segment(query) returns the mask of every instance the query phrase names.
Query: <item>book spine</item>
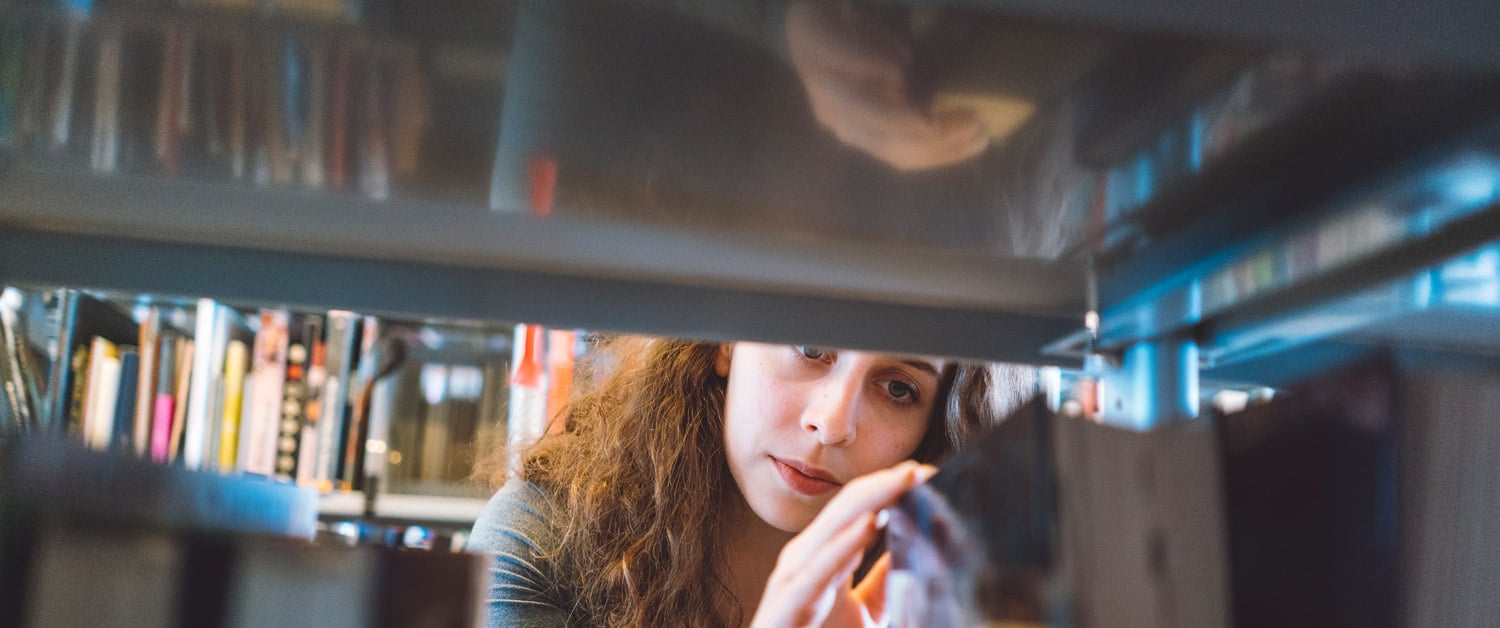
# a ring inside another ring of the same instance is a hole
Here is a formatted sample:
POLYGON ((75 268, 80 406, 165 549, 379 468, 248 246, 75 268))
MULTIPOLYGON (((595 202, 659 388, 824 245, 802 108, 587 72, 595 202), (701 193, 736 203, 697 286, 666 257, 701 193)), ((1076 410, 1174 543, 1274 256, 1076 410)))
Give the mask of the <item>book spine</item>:
POLYGON ((360 472, 363 468, 367 436, 369 403, 376 375, 376 349, 380 328, 377 318, 365 316, 362 323, 357 374, 352 380, 350 395, 349 433, 345 443, 340 480, 346 490, 358 489, 361 483, 360 472))
POLYGON ((108 448, 112 450, 125 451, 133 451, 135 445, 132 439, 134 428, 134 412, 140 376, 140 357, 138 351, 132 347, 121 348, 119 381, 116 386, 116 400, 114 405, 113 430, 108 448))
POLYGON ((13 426, 19 431, 30 431, 36 427, 35 421, 36 411, 32 408, 36 395, 27 382, 31 365, 24 360, 27 352, 17 310, 22 304, 22 295, 15 288, 5 288, 0 299, 0 350, 0 372, 5 374, 0 380, 6 390, 2 396, 7 400, 9 410, 12 414, 13 426))
POLYGON ((262 310, 260 314, 261 328, 257 336, 252 377, 254 382, 251 421, 244 465, 247 472, 269 476, 275 473, 276 458, 282 403, 286 385, 287 355, 289 344, 290 314, 281 310, 262 310))
POLYGON ((393 169, 397 176, 407 178, 417 176, 421 163, 421 151, 423 138, 431 121, 431 105, 429 93, 418 52, 413 48, 406 48, 397 59, 393 69, 394 75, 393 85, 394 101, 392 116, 391 146, 393 169))
POLYGON ((91 345, 81 345, 74 348, 68 367, 70 390, 67 394, 68 403, 67 426, 67 434, 81 443, 85 440, 84 423, 85 410, 88 400, 87 381, 91 366, 90 359, 91 345))
POLYGON ((298 448, 306 400, 306 373, 310 357, 307 341, 306 326, 293 323, 289 328, 289 337, 285 383, 282 390, 283 396, 279 414, 276 448, 275 475, 278 479, 290 481, 296 477, 298 448))
POLYGON ((194 340, 186 339, 179 343, 173 404, 172 427, 168 452, 168 460, 175 463, 182 455, 188 405, 189 392, 191 388, 194 359, 196 350, 194 340))
POLYGON ((163 337, 160 342, 157 373, 155 381, 152 421, 149 452, 152 462, 163 463, 168 462, 174 426, 175 404, 174 384, 177 380, 175 368, 178 363, 182 342, 180 338, 172 337, 163 337))
POLYGON ((319 451, 315 479, 326 488, 338 477, 341 448, 343 443, 347 410, 348 385, 351 369, 351 355, 355 347, 355 329, 358 320, 352 312, 342 311, 332 311, 328 314, 325 360, 326 381, 321 399, 321 415, 318 422, 319 427, 318 442, 319 451))
POLYGON ((244 180, 247 173, 247 144, 249 109, 247 102, 246 86, 248 81, 247 70, 247 43, 242 39, 236 38, 231 40, 228 53, 227 140, 231 176, 236 180, 244 180))
POLYGON ((281 73, 276 82, 280 98, 279 105, 282 124, 281 148, 278 155, 278 185, 288 185, 296 178, 305 124, 304 118, 305 66, 306 60, 295 40, 288 37, 283 40, 281 48, 281 73))
POLYGON ((85 24, 81 16, 70 15, 65 24, 61 64, 51 104, 50 151, 55 154, 63 151, 69 143, 71 130, 75 84, 77 80, 80 51, 85 24))
POLYGON ((91 358, 88 379, 86 408, 83 422, 86 446, 98 450, 108 449, 113 433, 113 424, 115 405, 117 401, 121 364, 118 345, 101 337, 94 337, 90 351, 91 358))
POLYGON ((308 340, 311 351, 306 379, 306 399, 303 405, 303 423, 300 430, 296 480, 299 485, 317 485, 318 457, 321 448, 318 438, 321 430, 322 398, 326 383, 326 348, 321 317, 310 316, 305 328, 304 335, 308 340))
POLYGON ((329 108, 330 140, 329 156, 330 178, 334 189, 343 189, 347 186, 348 136, 351 82, 353 69, 353 55, 350 44, 344 40, 335 45, 332 67, 332 78, 331 103, 329 108))
POLYGON ((213 373, 215 363, 222 365, 222 358, 216 361, 214 357, 214 342, 215 322, 218 306, 213 299, 200 299, 197 306, 191 381, 182 440, 182 455, 186 468, 194 470, 204 468, 207 438, 209 431, 209 414, 213 404, 215 380, 213 373))
POLYGON ((91 163, 93 170, 101 172, 114 172, 118 169, 119 153, 122 61, 124 54, 124 36, 120 28, 106 27, 99 33, 97 62, 95 73, 95 104, 93 134, 91 148, 91 163))
POLYGON ((241 414, 246 382, 245 378, 248 359, 247 348, 243 341, 235 340, 228 343, 223 370, 223 391, 222 424, 220 433, 219 462, 219 469, 226 472, 235 469, 238 461, 238 441, 240 434, 241 414))
POLYGON ((361 192, 368 198, 379 201, 389 198, 389 153, 383 87, 384 79, 380 62, 371 58, 364 86, 364 113, 362 128, 360 183, 361 192))
POLYGON ((139 376, 135 396, 135 405, 132 420, 132 441, 137 457, 145 457, 149 452, 151 440, 150 434, 154 416, 155 397, 157 388, 156 378, 158 374, 157 362, 159 358, 160 312, 158 308, 152 306, 147 309, 144 319, 140 322, 137 348, 140 362, 139 376))
POLYGON ((315 43, 310 48, 307 56, 306 105, 303 117, 305 121, 299 152, 302 182, 306 187, 318 189, 325 185, 325 130, 328 115, 327 98, 328 85, 326 48, 320 43, 315 43))
POLYGON ((183 57, 180 53, 183 42, 182 29, 176 26, 168 26, 163 33, 161 72, 156 100, 157 114, 153 144, 156 158, 162 173, 170 178, 178 173, 177 110, 180 103, 177 95, 179 91, 178 82, 182 78, 179 66, 183 57))

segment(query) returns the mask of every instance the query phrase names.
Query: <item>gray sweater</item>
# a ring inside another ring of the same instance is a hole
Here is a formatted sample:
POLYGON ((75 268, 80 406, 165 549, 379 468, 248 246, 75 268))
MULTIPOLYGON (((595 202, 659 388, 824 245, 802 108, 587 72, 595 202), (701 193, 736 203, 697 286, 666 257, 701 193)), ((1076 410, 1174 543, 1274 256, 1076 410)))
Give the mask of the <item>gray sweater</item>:
POLYGON ((493 496, 476 522, 469 543, 471 549, 491 553, 488 591, 489 625, 493 627, 558 628, 567 626, 569 601, 557 599, 555 583, 576 580, 572 578, 559 578, 552 564, 543 559, 543 555, 557 549, 558 538, 550 523, 553 511, 550 499, 538 486, 521 480, 512 480, 493 496))

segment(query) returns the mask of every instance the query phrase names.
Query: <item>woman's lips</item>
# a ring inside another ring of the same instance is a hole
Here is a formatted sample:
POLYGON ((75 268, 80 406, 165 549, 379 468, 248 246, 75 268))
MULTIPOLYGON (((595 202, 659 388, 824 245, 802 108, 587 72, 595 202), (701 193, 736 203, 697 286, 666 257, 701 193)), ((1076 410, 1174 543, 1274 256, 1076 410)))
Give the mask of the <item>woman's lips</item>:
POLYGON ((838 488, 841 484, 831 479, 831 475, 825 471, 811 467, 796 461, 788 461, 771 456, 772 460, 785 483, 794 490, 805 495, 814 496, 823 494, 838 488))

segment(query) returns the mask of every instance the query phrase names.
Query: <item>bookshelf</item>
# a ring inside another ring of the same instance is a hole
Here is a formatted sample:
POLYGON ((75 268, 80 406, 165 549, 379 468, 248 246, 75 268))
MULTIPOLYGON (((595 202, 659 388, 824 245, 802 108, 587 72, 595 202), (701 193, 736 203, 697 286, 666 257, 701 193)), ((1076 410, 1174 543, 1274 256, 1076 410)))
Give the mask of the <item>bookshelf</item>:
MULTIPOLYGON (((918 243, 787 230, 676 225, 625 218, 490 212, 484 207, 509 42, 484 28, 508 29, 512 4, 465 0, 440 10, 397 1, 357 24, 156 8, 101 9, 95 24, 150 30, 158 21, 193 31, 254 31, 301 42, 346 40, 385 59, 412 54, 477 61, 446 77, 447 97, 434 97, 435 137, 456 142, 458 158, 394 185, 378 200, 358 190, 165 176, 149 170, 96 173, 85 164, 0 148, 0 285, 86 287, 160 298, 207 297, 246 308, 269 306, 307 312, 347 309, 384 318, 479 326, 518 319, 571 328, 800 343, 1075 367, 1089 358, 1118 396, 1156 401, 1204 380, 1281 385, 1376 346, 1462 354, 1490 367, 1500 348, 1500 167, 1498 39, 1473 24, 1500 23, 1500 4, 1472 0, 1351 10, 1337 2, 1251 2, 1210 13, 1174 0, 1128 5, 1090 0, 939 3, 1051 23, 1107 28, 1122 41, 1160 40, 1167 52, 1211 50, 1200 64, 1138 67, 1120 96, 1136 105, 1097 134, 1080 167, 1088 172, 1074 247, 1058 261, 996 255, 960 241, 918 243), (1334 63, 1313 68, 1320 80, 1284 110, 1272 109, 1217 161, 1166 176, 1152 167, 1181 166, 1180 131, 1197 123, 1201 102, 1243 78, 1247 64, 1273 57, 1266 45, 1330 53, 1334 63), (1117 214, 1095 207, 1093 193, 1110 196, 1109 174, 1143 172, 1117 214), (1307 240, 1336 240, 1329 262, 1297 267, 1297 253, 1307 240), (1178 362, 1141 360, 1135 349, 1185 349, 1178 362), (1464 182, 1443 177, 1467 155, 1479 165, 1464 182), (1372 205, 1391 220, 1365 232, 1359 219, 1372 205), (1088 312, 1102 314, 1103 327, 1084 330, 1088 312), (1478 189, 1471 199, 1455 202, 1447 192, 1478 189)), ((1150 453, 1142 469, 1199 489, 1212 489, 1212 435, 1159 413, 1129 427, 1168 427, 1137 440, 1123 431, 1089 446, 1110 465, 1071 470, 1098 493, 1073 493, 1084 512, 1112 494, 1168 495, 1162 512, 1129 505, 1126 519, 1101 517, 1086 537, 1112 540, 1088 547, 1140 574, 1108 600, 1134 619, 1153 600, 1219 600, 1221 580, 1158 582, 1159 557, 1197 562, 1206 574, 1228 559, 1213 555, 1198 562, 1168 550, 1225 527, 1176 512, 1221 515, 1203 494, 1176 494, 1119 469, 1150 453)), ((298 518, 361 519, 466 524, 482 510, 484 499, 344 491, 311 496, 300 490, 298 518)), ((970 182, 994 183, 1015 175, 1003 141, 970 182)), ((704 194, 705 212, 733 205, 704 194)), ((1486 441, 1449 444, 1473 455, 1486 441)), ((351 579, 374 568, 362 563, 344 572, 351 579)), ((894 217, 920 224, 915 209, 894 217)))

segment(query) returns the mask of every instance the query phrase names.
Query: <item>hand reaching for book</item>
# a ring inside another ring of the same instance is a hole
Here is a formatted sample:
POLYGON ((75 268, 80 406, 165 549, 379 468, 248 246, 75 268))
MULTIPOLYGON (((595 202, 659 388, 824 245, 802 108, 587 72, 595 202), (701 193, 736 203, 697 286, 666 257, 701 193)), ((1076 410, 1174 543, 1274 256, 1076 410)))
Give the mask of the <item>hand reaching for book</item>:
POLYGON ((752 623, 752 628, 794 626, 846 627, 884 625, 885 585, 890 556, 883 556, 857 586, 851 587, 850 582, 866 551, 882 531, 879 512, 906 491, 930 477, 937 469, 912 461, 854 479, 845 485, 808 526, 785 546, 779 555, 752 623))
POLYGON ((842 142, 901 170, 920 170, 955 164, 976 156, 986 148, 989 138, 974 111, 958 110, 930 113, 911 104, 907 85, 912 54, 907 40, 869 15, 859 12, 846 2, 823 0, 796 0, 788 6, 785 27, 790 62, 805 88, 816 120, 842 142))

